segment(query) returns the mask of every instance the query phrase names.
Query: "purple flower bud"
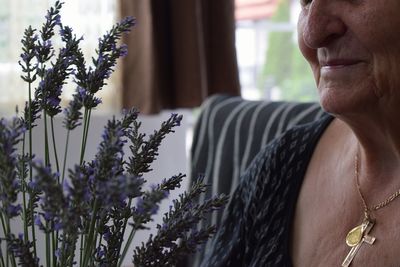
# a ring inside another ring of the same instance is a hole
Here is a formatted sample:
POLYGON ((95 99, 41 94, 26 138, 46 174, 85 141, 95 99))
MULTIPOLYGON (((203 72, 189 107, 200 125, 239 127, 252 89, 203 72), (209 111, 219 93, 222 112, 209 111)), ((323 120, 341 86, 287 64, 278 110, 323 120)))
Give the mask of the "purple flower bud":
POLYGON ((120 50, 120 56, 123 57, 127 56, 128 54, 128 46, 126 44, 122 44, 124 45, 121 45, 120 50))
POLYGON ((59 231, 63 229, 63 224, 60 222, 56 222, 54 225, 54 229, 57 231, 59 231))
POLYGON ((153 215, 157 214, 157 213, 159 209, 158 205, 155 205, 151 208, 150 213, 153 215))
POLYGON ((64 180, 63 183, 63 190, 68 194, 66 195, 70 195, 72 193, 72 189, 69 185, 67 180, 64 180))
POLYGON ((28 184, 28 188, 33 189, 31 190, 36 190, 38 185, 36 181, 30 181, 28 184))
POLYGON ((112 235, 109 229, 108 227, 106 231, 103 235, 105 241, 109 241, 112 235))
POLYGON ((61 16, 60 15, 56 15, 54 19, 55 19, 55 23, 58 25, 61 25, 61 16))
POLYGON ((9 204, 7 207, 7 213, 9 217, 15 217, 19 215, 21 210, 21 205, 15 205, 9 204))
POLYGON ((164 194, 164 198, 168 198, 170 194, 168 190, 164 190, 163 192, 164 194))
POLYGON ((106 251, 102 250, 100 247, 96 249, 96 253, 98 258, 101 258, 105 256, 105 252, 106 251))
POLYGON ((136 205, 136 212, 140 214, 144 214, 145 211, 144 210, 143 203, 144 205, 143 198, 139 198, 136 205))
POLYGON ((61 257, 61 250, 59 247, 57 250, 56 248, 55 255, 58 259, 59 258, 61 257))
POLYGON ((51 40, 47 40, 46 42, 45 40, 45 46, 50 47, 52 46, 52 41, 51 40))
MULTIPOLYGON (((43 215, 43 216, 46 221, 51 221, 49 220, 53 219, 54 216, 50 213, 49 212, 45 212, 43 215)), ((45 204, 44 202, 43 204, 45 204)))
POLYGON ((38 228, 44 228, 44 227, 39 215, 35 215, 34 220, 34 224, 38 226, 40 227, 38 228))

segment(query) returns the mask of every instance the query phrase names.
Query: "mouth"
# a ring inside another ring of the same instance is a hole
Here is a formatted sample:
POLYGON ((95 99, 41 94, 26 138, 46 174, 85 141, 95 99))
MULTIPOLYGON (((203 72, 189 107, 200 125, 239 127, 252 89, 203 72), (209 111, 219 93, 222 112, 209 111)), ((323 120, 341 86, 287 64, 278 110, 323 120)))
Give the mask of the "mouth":
POLYGON ((338 69, 342 68, 351 67, 355 65, 357 65, 363 62, 364 61, 353 59, 336 59, 332 60, 322 61, 320 63, 321 69, 327 70, 332 69, 338 69))

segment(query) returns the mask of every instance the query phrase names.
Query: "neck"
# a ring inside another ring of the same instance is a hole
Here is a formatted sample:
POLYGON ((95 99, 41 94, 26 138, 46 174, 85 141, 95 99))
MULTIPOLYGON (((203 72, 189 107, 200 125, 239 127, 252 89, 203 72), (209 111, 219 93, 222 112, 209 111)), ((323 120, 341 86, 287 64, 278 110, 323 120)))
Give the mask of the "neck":
POLYGON ((356 124, 351 121, 344 122, 337 119, 338 132, 344 135, 348 149, 345 153, 350 156, 343 155, 343 159, 352 160, 359 149, 359 180, 360 186, 366 196, 366 199, 369 204, 375 204, 384 199, 396 190, 400 188, 400 132, 394 126, 388 127, 378 126, 370 123, 371 117, 363 123, 358 119, 356 124))
POLYGON ((365 177, 379 177, 382 173, 385 177, 392 173, 397 173, 400 169, 400 124, 395 119, 391 120, 390 117, 376 115, 372 116, 361 115, 348 118, 341 118, 343 121, 341 126, 344 130, 350 140, 352 140, 354 151, 356 151, 358 146, 360 146, 360 160, 365 177))

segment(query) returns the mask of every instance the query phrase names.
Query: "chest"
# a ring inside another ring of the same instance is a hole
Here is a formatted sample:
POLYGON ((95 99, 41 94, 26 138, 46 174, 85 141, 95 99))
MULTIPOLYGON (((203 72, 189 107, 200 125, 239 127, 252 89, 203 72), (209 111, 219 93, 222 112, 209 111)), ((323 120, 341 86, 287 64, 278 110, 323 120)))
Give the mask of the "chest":
MULTIPOLYGON (((362 222, 363 213, 360 201, 351 179, 342 179, 338 176, 331 176, 327 179, 327 174, 324 175, 323 171, 310 171, 306 176, 298 200, 292 229, 291 244, 292 261, 295 267, 310 266, 340 266, 352 248, 346 244, 346 237, 350 230, 362 222)), ((367 234, 375 239, 374 243, 361 242, 357 249, 353 249, 353 255, 350 267, 400 266, 400 246, 398 240, 400 240, 400 217, 398 211, 400 204, 396 204, 378 211, 372 215, 377 219, 374 225, 367 234)))

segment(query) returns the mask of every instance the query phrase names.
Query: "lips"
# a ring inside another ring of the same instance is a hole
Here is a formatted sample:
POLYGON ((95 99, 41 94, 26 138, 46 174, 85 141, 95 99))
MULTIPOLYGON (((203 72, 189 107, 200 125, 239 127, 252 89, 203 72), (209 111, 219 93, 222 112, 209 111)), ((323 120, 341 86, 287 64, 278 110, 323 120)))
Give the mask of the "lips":
POLYGON ((361 60, 351 59, 332 59, 334 60, 329 60, 323 61, 325 60, 320 61, 320 64, 321 68, 337 68, 346 67, 358 64, 363 62, 361 60))

